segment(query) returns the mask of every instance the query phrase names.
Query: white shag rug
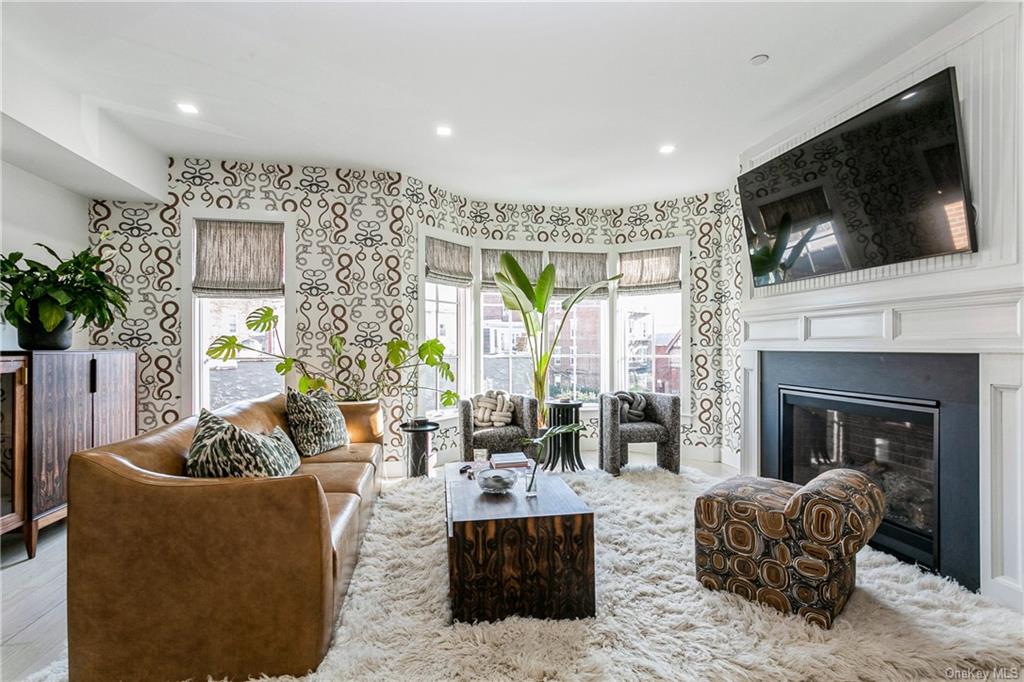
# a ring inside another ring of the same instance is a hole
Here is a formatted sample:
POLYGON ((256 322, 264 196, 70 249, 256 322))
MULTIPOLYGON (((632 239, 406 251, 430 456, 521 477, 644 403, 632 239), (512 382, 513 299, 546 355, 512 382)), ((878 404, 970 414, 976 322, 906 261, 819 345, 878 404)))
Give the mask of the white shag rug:
MULTIPOLYGON (((706 590, 694 579, 693 508, 696 496, 716 480, 689 467, 677 476, 659 469, 627 468, 618 479, 598 471, 564 475, 565 479, 596 513, 597 618, 575 621, 547 621, 519 618, 478 625, 448 624, 446 532, 441 480, 413 478, 391 487, 376 505, 331 649, 309 681, 378 680, 405 682, 452 680, 856 680, 961 679, 1001 670, 1024 677, 1024 624, 1022 617, 954 584, 869 548, 858 554, 857 589, 830 632, 730 594, 706 590)), ((36 680, 66 679, 66 660, 37 675, 36 680)))

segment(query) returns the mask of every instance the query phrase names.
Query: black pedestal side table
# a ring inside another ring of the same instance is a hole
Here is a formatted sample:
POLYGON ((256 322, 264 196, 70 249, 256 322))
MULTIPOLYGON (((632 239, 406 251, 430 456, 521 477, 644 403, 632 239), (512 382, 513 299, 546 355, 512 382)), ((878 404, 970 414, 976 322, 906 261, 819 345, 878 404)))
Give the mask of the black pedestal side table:
MULTIPOLYGON (((561 471, 577 471, 585 468, 580 455, 580 437, 579 432, 571 432, 554 436, 547 444, 547 456, 544 466, 544 470, 554 470, 557 464, 561 466, 561 471)), ((579 412, 582 402, 574 401, 549 400, 544 403, 548 409, 548 426, 552 427, 579 423, 579 412)))
POLYGON ((427 476, 429 466, 431 433, 439 429, 439 423, 427 421, 415 421, 400 424, 400 429, 408 435, 407 456, 407 477, 427 476))

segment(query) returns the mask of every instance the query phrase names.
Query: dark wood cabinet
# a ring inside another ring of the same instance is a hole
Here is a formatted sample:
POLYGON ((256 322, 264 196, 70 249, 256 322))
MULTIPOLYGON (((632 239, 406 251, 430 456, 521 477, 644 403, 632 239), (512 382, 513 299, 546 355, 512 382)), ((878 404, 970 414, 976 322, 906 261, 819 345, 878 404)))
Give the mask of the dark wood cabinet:
POLYGON ((23 528, 28 517, 27 509, 28 445, 27 357, 0 357, 0 534, 23 528))
POLYGON ((4 359, 23 358, 27 368, 28 427, 26 493, 28 513, 23 525, 29 557, 35 556, 38 529, 67 516, 67 463, 72 453, 132 437, 136 432, 136 369, 134 352, 123 350, 5 352, 4 359))

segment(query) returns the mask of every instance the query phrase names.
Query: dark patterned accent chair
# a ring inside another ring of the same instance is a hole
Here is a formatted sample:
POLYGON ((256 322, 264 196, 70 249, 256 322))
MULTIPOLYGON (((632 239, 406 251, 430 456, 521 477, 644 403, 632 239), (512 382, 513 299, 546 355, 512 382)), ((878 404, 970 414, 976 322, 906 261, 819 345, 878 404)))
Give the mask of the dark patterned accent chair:
POLYGON ((611 393, 602 393, 599 398, 599 468, 618 476, 621 466, 628 464, 628 443, 657 443, 657 466, 679 474, 680 457, 681 403, 678 395, 651 393, 637 393, 646 400, 643 421, 624 421, 622 416, 625 411, 619 397, 611 393))
POLYGON ((514 408, 512 423, 506 426, 494 427, 475 427, 472 400, 459 400, 460 447, 463 461, 473 461, 473 449, 487 449, 489 454, 497 452, 533 452, 528 448, 524 448, 521 444, 522 438, 535 438, 538 434, 538 401, 532 397, 512 394, 510 398, 514 408))
POLYGON ((737 476, 713 486, 697 498, 695 512, 696 577, 707 589, 725 589, 745 598, 771 606, 785 613, 794 613, 823 628, 830 629, 837 615, 843 610, 854 588, 856 554, 872 538, 884 515, 885 503, 883 490, 864 474, 848 468, 825 471, 805 486, 759 477, 737 476))

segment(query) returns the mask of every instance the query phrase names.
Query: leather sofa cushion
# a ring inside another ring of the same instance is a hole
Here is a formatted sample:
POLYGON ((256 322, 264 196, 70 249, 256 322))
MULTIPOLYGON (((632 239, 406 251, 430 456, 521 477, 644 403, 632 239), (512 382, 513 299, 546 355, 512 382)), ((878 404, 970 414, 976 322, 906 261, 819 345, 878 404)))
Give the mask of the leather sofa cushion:
POLYGON ((364 531, 370 519, 378 488, 375 478, 375 469, 373 465, 353 462, 338 462, 334 463, 303 463, 296 472, 296 475, 313 475, 318 479, 325 493, 347 493, 359 495, 360 500, 360 532, 364 531))
POLYGON ((353 444, 332 449, 318 455, 303 458, 302 463, 307 464, 342 462, 354 462, 371 464, 378 468, 382 465, 382 447, 375 443, 351 443, 353 444))
POLYGON ((373 490, 373 483, 374 467, 368 464, 352 462, 316 463, 303 462, 296 471, 295 475, 313 475, 318 479, 325 493, 346 493, 355 494, 361 497, 375 497, 373 490))
POLYGON ((346 493, 326 493, 333 550, 333 558, 335 597, 335 612, 339 609, 342 603, 358 557, 360 530, 360 512, 361 500, 357 495, 346 493))

